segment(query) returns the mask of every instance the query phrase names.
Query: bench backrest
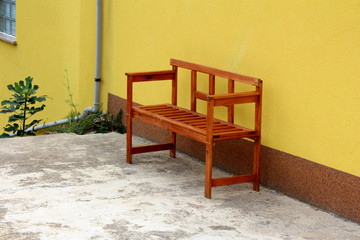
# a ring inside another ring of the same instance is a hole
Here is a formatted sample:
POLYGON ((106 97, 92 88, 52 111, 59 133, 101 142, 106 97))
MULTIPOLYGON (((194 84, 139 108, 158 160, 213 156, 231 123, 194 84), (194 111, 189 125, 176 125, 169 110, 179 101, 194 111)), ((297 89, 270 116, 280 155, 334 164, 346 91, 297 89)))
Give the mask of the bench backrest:
MULTIPOLYGON (((256 92, 258 93, 258 97, 254 98, 248 98, 251 100, 247 102, 255 102, 255 123, 256 129, 260 129, 261 115, 261 109, 262 87, 262 80, 257 78, 247 76, 226 71, 193 63, 183 61, 175 59, 171 59, 169 63, 173 66, 173 70, 177 73, 177 69, 178 67, 186 69, 191 70, 191 110, 195 112, 197 108, 196 99, 206 100, 203 98, 208 94, 201 92, 197 91, 197 72, 205 73, 209 75, 209 95, 215 95, 215 78, 218 77, 228 79, 228 93, 233 94, 235 90, 235 82, 239 82, 251 85, 256 87, 256 92)), ((228 107, 228 121, 234 124, 234 104, 230 104, 225 107, 228 107)), ((173 101, 176 97, 173 94, 173 101)), ((176 83, 172 85, 176 87, 176 83)), ((176 90, 175 93, 176 96, 176 90)))
POLYGON ((207 74, 211 76, 216 76, 237 81, 255 86, 259 86, 261 84, 261 80, 257 78, 247 76, 234 73, 214 68, 201 65, 193 63, 183 61, 175 59, 171 59, 170 62, 171 66, 179 67, 191 70, 197 72, 201 72, 207 74))

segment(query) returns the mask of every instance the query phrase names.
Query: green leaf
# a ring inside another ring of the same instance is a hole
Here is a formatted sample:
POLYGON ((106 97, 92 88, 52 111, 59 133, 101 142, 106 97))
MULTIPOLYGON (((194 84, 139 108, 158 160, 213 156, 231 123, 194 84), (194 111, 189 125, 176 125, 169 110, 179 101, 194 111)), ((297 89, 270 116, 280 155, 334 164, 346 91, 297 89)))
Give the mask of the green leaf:
POLYGON ((31 85, 33 78, 29 76, 25 78, 26 84, 27 86, 31 86, 31 85))
POLYGON ((35 96, 31 97, 28 99, 28 101, 29 103, 34 104, 36 103, 37 97, 35 96))
POLYGON ((11 138, 9 134, 3 133, 0 135, 0 138, 11 138))
POLYGON ((21 81, 18 83, 13 84, 15 85, 15 87, 14 91, 18 92, 16 93, 21 93, 22 91, 22 89, 23 81, 21 81))
POLYGON ((11 122, 15 122, 23 119, 23 116, 19 115, 14 114, 16 115, 11 115, 9 118, 8 122, 10 123, 11 122))
POLYGON ((12 104, 13 102, 9 100, 3 100, 1 103, 1 105, 12 104))
POLYGON ((37 96, 36 101, 41 102, 45 101, 47 100, 45 99, 49 97, 45 95, 39 97, 38 98, 37 96))
POLYGON ((4 113, 3 114, 14 112, 13 111, 6 109, 4 109, 0 111, 0 113, 4 113))
POLYGON ((26 125, 25 128, 26 129, 30 128, 36 124, 37 124, 43 120, 33 120, 30 124, 26 125))
POLYGON ((7 88, 11 91, 15 91, 15 90, 14 86, 10 84, 10 85, 7 86, 7 88))
POLYGON ((11 113, 16 111, 17 110, 16 105, 11 104, 10 106, 4 106, 1 108, 0 109, 4 109, 0 111, 0 113, 11 113))
POLYGON ((13 133, 17 131, 19 129, 19 125, 17 124, 12 124, 14 125, 7 124, 5 128, 4 126, 4 130, 7 132, 13 132, 13 133))

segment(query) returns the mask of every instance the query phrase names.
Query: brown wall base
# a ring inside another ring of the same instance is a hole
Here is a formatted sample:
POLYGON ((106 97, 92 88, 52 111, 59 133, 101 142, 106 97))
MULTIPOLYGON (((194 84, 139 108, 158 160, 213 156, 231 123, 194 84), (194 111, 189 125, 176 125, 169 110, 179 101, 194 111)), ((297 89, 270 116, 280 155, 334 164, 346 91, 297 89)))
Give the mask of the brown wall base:
MULTIPOLYGON (((262 146, 261 153, 261 184, 276 190, 290 196, 332 212, 351 220, 360 223, 360 177, 348 174, 277 150, 268 147, 262 146)), ((252 168, 251 164, 253 144, 247 140, 235 140, 223 141, 216 144, 214 156, 214 165, 229 172, 237 174, 249 173, 252 168)), ((145 123, 140 124, 134 119, 133 124, 134 134, 138 135, 156 142, 167 142, 169 133, 166 131, 145 123)), ((177 149, 203 161, 205 157, 205 148, 204 144, 198 142, 178 135, 177 140, 177 149)), ((108 94, 108 111, 117 114, 121 108, 126 114, 126 100, 112 94, 108 94)), ((125 116, 123 120, 125 123, 125 116)))

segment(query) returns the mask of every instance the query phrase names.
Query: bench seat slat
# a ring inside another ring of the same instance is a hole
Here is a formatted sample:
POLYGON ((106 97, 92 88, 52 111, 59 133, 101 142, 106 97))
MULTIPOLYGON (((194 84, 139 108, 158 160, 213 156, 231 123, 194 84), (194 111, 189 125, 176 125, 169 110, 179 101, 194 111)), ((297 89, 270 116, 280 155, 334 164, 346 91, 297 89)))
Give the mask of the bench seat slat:
MULTIPOLYGON (((195 133, 202 136, 202 142, 206 138, 207 122, 207 116, 202 114, 190 111, 171 104, 162 104, 164 105, 146 106, 141 106, 133 107, 134 115, 135 118, 143 118, 143 115, 147 116, 147 118, 152 118, 153 120, 147 119, 153 123, 159 121, 166 123, 166 126, 164 126, 159 123, 160 127, 170 130, 171 125, 179 127, 195 133)), ((213 130, 214 140, 222 139, 226 138, 227 139, 238 138, 240 135, 244 137, 248 136, 250 137, 254 135, 254 131, 250 129, 227 122, 218 119, 214 119, 213 130)), ((177 133, 182 134, 181 131, 177 133)), ((188 134, 187 132, 184 134, 188 134)))
POLYGON ((163 129, 178 133, 179 134, 193 139, 202 143, 206 143, 206 136, 205 134, 193 131, 191 128, 187 129, 182 126, 171 124, 171 123, 154 118, 154 116, 149 116, 138 112, 134 112, 133 117, 134 119, 138 119, 141 121, 154 125, 163 129))

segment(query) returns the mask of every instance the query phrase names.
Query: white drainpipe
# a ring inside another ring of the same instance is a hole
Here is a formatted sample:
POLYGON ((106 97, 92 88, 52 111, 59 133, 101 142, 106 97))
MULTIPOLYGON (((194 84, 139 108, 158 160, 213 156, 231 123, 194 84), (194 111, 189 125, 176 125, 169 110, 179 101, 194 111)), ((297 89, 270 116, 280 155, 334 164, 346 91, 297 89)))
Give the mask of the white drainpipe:
MULTIPOLYGON (((102 43, 102 0, 97 0, 96 15, 96 54, 95 81, 94 102, 94 106, 85 108, 82 114, 78 116, 71 119, 64 119, 48 123, 42 125, 38 125, 27 129, 24 131, 27 132, 34 131, 58 125, 67 123, 71 120, 76 120, 81 119, 88 115, 89 113, 98 111, 100 106, 100 93, 101 71, 101 61, 102 51, 101 47, 102 43)), ((16 134, 11 133, 10 136, 15 136, 16 134)))

